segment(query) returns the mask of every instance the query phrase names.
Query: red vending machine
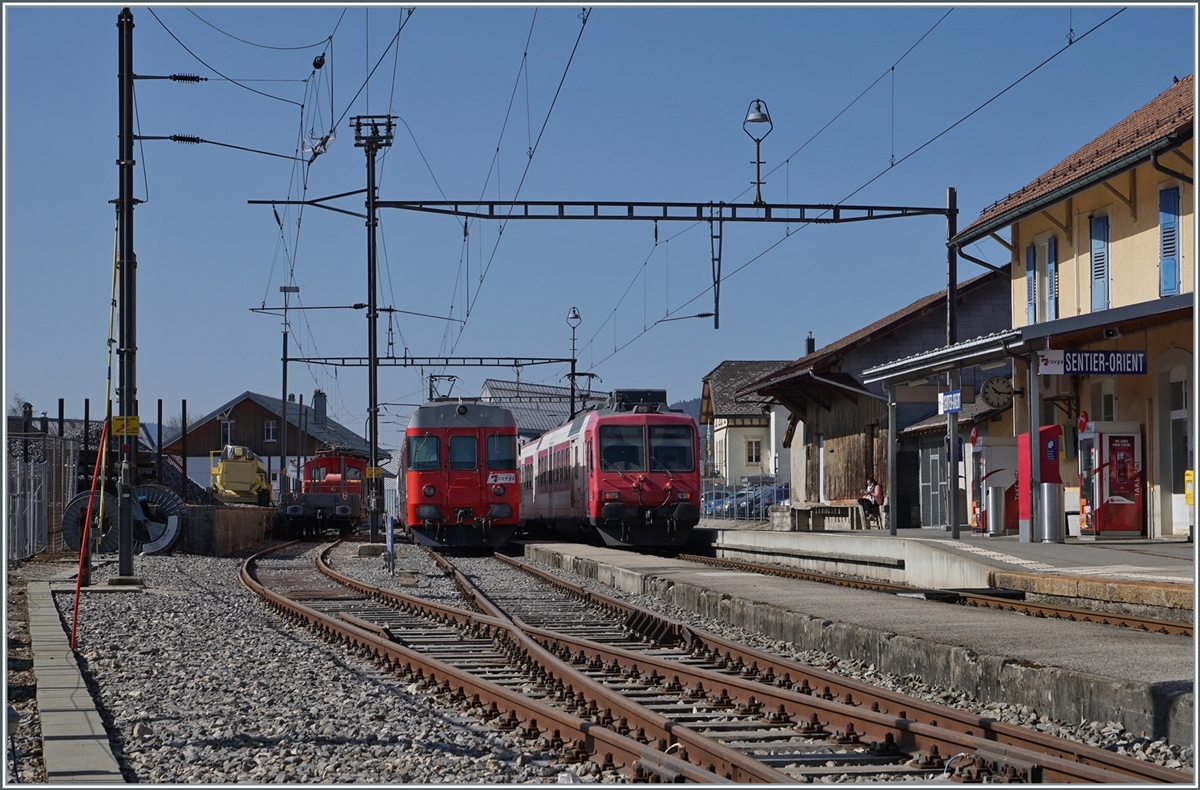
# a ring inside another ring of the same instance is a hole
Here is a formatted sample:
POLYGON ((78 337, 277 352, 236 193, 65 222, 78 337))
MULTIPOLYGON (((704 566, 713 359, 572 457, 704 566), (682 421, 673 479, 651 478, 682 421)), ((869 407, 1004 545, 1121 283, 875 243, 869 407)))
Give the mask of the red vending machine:
POLYGON ((1017 457, 1017 440, 1011 437, 976 436, 972 444, 969 472, 970 484, 968 488, 970 523, 974 532, 986 532, 988 524, 988 489, 994 487, 1004 488, 1004 530, 1015 534, 1018 526, 1017 457))
MULTIPOLYGON (((1029 452, 1029 435, 1027 431, 1017 436, 1017 473, 1018 499, 1018 530, 1021 542, 1028 542, 1035 539, 1032 529, 1030 485, 1032 475, 1029 452)), ((1040 426, 1040 478, 1042 483, 1062 483, 1059 463, 1062 447, 1062 427, 1058 425, 1040 426)))
POLYGON ((1086 540, 1128 538, 1140 538, 1145 534, 1144 489, 1140 424, 1135 422, 1085 422, 1081 420, 1078 461, 1080 493, 1080 538, 1086 540))

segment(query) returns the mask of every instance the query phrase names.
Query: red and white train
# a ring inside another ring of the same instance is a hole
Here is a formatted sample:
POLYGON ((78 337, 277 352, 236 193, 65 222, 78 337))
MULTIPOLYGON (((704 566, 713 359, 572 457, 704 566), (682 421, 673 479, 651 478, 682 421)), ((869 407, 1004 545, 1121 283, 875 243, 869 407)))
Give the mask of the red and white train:
POLYGON ((616 390, 604 408, 590 411, 520 447, 520 513, 522 526, 532 535, 551 533, 568 540, 596 542, 619 548, 676 548, 686 543, 699 519, 700 481, 698 431, 692 416, 668 410, 665 390, 616 390))
POLYGON ((399 516, 402 525, 416 542, 438 548, 499 548, 507 543, 517 528, 520 497, 517 482, 517 425, 511 411, 498 406, 461 400, 453 403, 430 403, 415 410, 405 433, 398 487, 399 516))

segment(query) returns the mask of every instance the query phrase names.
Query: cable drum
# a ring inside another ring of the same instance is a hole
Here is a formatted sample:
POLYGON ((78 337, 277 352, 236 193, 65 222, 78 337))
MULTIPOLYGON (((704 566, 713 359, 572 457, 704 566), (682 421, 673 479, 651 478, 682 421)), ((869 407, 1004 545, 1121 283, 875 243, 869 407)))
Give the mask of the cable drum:
MULTIPOLYGON (((187 506, 175 491, 157 484, 143 484, 133 488, 133 552, 149 555, 166 553, 174 549, 182 537, 187 521, 187 506)), ((101 494, 96 494, 92 506, 92 534, 99 537, 96 552, 103 554, 117 553, 119 549, 118 498, 107 491, 103 496, 103 520, 101 521, 101 494)), ((71 499, 64 512, 62 528, 64 542, 71 551, 79 552, 90 493, 84 492, 71 499)))
POLYGON ((89 498, 93 498, 92 505, 92 520, 90 531, 93 541, 98 535, 99 541, 99 552, 104 553, 116 552, 119 548, 117 522, 118 500, 112 493, 97 493, 93 496, 91 492, 83 492, 71 499, 65 508, 62 523, 62 534, 64 542, 71 551, 78 552, 81 546, 83 527, 87 514, 89 498))
POLYGON ((168 553, 177 545, 182 536, 187 520, 186 504, 176 492, 164 486, 156 484, 142 484, 133 489, 134 505, 133 524, 134 552, 149 555, 168 553))

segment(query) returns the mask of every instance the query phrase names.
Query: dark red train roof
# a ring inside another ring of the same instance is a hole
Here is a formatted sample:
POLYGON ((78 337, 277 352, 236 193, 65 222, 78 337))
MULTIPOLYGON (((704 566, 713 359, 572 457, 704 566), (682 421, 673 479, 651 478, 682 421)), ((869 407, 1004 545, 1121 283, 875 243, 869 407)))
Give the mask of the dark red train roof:
POLYGON ((496 427, 501 428, 516 428, 516 422, 511 411, 505 408, 483 403, 458 403, 432 404, 422 406, 414 412, 408 425, 408 429, 431 429, 457 427, 464 428, 496 427))

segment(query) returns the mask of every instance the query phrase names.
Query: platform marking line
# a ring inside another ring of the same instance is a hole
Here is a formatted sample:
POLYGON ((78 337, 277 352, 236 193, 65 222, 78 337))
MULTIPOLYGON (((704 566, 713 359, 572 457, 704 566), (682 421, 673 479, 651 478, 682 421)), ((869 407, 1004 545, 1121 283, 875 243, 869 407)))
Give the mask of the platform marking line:
POLYGON ((1177 570, 1169 567, 1144 567, 1128 565, 1086 566, 1071 568, 1064 568, 1053 566, 1034 560, 1023 559, 988 549, 968 544, 949 543, 945 544, 961 550, 981 555, 1000 562, 1021 566, 1029 570, 1065 575, 1088 576, 1108 576, 1121 579, 1165 581, 1175 583, 1190 583, 1192 574, 1182 568, 1178 571, 1187 578, 1176 575, 1167 575, 1177 570))

